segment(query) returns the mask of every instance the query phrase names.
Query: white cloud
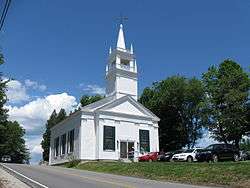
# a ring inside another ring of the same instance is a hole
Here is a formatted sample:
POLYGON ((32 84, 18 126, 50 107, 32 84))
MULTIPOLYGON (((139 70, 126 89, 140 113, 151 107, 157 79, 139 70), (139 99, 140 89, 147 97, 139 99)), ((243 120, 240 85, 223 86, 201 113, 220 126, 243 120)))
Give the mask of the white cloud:
POLYGON ((42 151, 43 151, 40 144, 42 140, 42 135, 26 135, 25 139, 26 145, 26 146, 29 150, 31 159, 30 162, 32 164, 36 164, 41 160, 42 156, 42 151))
POLYGON ((13 106, 9 105, 5 107, 9 110, 9 120, 18 121, 21 126, 26 130, 26 144, 31 154, 31 158, 32 163, 38 162, 41 157, 42 149, 40 144, 42 139, 42 134, 45 128, 45 124, 47 120, 53 111, 54 109, 58 112, 61 108, 65 109, 67 113, 74 110, 77 105, 76 98, 66 93, 57 94, 49 95, 44 97, 38 98, 22 106, 13 106))
POLYGON ((94 84, 94 85, 89 84, 87 85, 86 85, 82 83, 78 86, 81 86, 79 87, 83 89, 82 90, 86 92, 91 94, 95 94, 104 95, 105 93, 105 88, 99 86, 94 84))
POLYGON ((35 90, 44 91, 47 89, 47 86, 46 86, 42 84, 38 84, 38 82, 30 80, 31 79, 26 79, 24 83, 25 83, 25 85, 27 88, 31 88, 35 90))
POLYGON ((29 136, 25 139, 26 141, 26 143, 27 147, 32 154, 41 154, 43 150, 42 149, 41 145, 40 144, 42 140, 42 136, 38 135, 39 136, 29 136))
POLYGON ((196 145, 199 147, 206 147, 212 144, 214 144, 218 142, 216 141, 212 138, 211 137, 211 133, 208 131, 206 131, 201 139, 198 140, 196 145))
POLYGON ((9 110, 9 119, 18 121, 27 131, 34 131, 41 128, 54 110, 58 111, 62 108, 63 108, 68 112, 69 112, 74 109, 77 104, 75 96, 71 96, 66 93, 63 93, 61 94, 50 95, 43 98, 39 98, 24 105, 19 107, 10 105, 5 107, 9 110))
POLYGON ((7 83, 7 93, 6 91, 7 97, 10 103, 17 103, 29 100, 29 96, 26 91, 26 89, 21 82, 20 82, 16 80, 12 80, 7 83))
MULTIPOLYGON (((15 104, 23 102, 30 100, 30 96, 27 94, 27 90, 29 89, 41 91, 44 91, 48 88, 44 85, 38 84, 37 82, 27 79, 26 79, 23 84, 21 81, 15 80, 10 80, 7 84, 7 90, 6 94, 8 99, 8 102, 12 104, 15 104)), ((4 80, 7 80, 9 78, 4 78, 4 80)))

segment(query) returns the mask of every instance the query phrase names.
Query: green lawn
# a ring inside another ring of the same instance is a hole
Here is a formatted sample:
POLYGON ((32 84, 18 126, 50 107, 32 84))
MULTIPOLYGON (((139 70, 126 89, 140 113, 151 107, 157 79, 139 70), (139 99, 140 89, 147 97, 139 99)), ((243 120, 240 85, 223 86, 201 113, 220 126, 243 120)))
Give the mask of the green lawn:
POLYGON ((232 187, 250 188, 250 162, 230 162, 208 163, 176 163, 164 162, 142 163, 131 163, 109 162, 87 162, 89 163, 80 164, 74 167, 74 168, 92 171, 109 173, 116 174, 146 178, 156 180, 187 183, 193 184, 210 185, 228 185, 232 187))

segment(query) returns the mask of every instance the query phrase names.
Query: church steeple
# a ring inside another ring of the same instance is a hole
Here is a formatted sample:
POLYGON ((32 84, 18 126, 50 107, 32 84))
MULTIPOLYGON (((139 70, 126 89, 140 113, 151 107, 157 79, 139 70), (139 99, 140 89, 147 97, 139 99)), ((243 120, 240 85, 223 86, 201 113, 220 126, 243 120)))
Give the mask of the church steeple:
POLYGON ((129 95, 136 99, 137 101, 137 71, 135 55, 133 51, 133 48, 131 44, 130 50, 126 48, 124 34, 123 30, 123 26, 121 23, 120 26, 118 36, 117 44, 115 49, 110 49, 109 54, 108 62, 106 68, 106 95, 109 96, 113 95, 117 98, 119 98, 125 95, 129 95))
POLYGON ((123 26, 121 23, 120 26, 118 37, 117 44, 117 49, 121 49, 125 50, 126 48, 124 34, 123 30, 123 26))

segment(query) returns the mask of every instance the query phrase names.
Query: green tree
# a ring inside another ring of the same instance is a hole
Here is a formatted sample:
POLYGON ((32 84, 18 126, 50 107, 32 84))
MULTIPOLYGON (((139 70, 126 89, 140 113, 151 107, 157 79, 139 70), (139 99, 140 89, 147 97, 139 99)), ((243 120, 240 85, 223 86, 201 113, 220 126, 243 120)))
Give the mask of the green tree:
POLYGON ((93 103, 102 99, 104 97, 100 95, 89 96, 87 95, 83 95, 80 100, 81 106, 83 107, 89 104, 93 103))
POLYGON ((249 126, 249 123, 247 119, 247 103, 249 99, 250 80, 248 74, 244 71, 240 65, 235 62, 231 60, 226 60, 217 67, 215 66, 211 66, 206 73, 203 74, 203 81, 207 95, 206 113, 208 118, 206 124, 212 134, 212 137, 218 141, 226 143, 226 144, 230 142, 234 143, 236 147, 239 147, 239 143, 242 137, 246 132, 249 126))
POLYGON ((61 109, 58 114, 56 118, 56 122, 58 123, 65 119, 67 116, 65 109, 61 109))
POLYGON ((10 155, 13 163, 24 163, 29 161, 29 153, 27 148, 26 150, 25 142, 24 138, 23 138, 25 134, 25 130, 20 126, 18 122, 14 121, 15 122, 7 121, 5 125, 2 128, 4 132, 4 143, 2 148, 1 146, 1 155, 10 155))
POLYGON ((201 110, 203 105, 204 99, 204 92, 201 81, 197 80, 196 78, 188 79, 184 77, 180 76, 174 76, 159 82, 155 82, 151 88, 145 88, 139 100, 142 104, 153 112, 161 119, 159 123, 159 130, 160 148, 166 150, 172 150, 179 149, 186 145, 190 147, 194 146, 197 140, 202 137, 201 114, 201 110))
POLYGON ((195 145, 198 139, 202 137, 203 129, 202 131, 203 126, 203 122, 205 117, 203 116, 205 103, 205 93, 204 88, 201 81, 195 78, 191 78, 193 79, 186 80, 185 103, 184 101, 183 109, 184 107, 183 113, 185 118, 184 123, 186 124, 187 130, 187 134, 188 142, 187 144, 188 148, 193 148, 195 145))
POLYGON ((51 133, 50 129, 55 125, 63 120, 67 117, 66 113, 64 109, 61 109, 57 115, 56 110, 54 110, 47 121, 46 126, 45 124, 46 129, 43 135, 43 139, 41 143, 41 144, 43 151, 43 160, 45 161, 49 161, 49 157, 50 141, 50 137, 51 133))
MULTIPOLYGON (((5 81, 2 76, 2 74, 0 71, 0 126, 5 122, 7 121, 7 116, 8 118, 7 111, 8 113, 7 109, 4 108, 4 105, 7 101, 7 97, 5 91, 6 93, 6 85, 8 81, 5 81)), ((4 63, 3 56, 0 52, 0 66, 4 63)))
POLYGON ((4 63, 4 58, 2 53, 0 51, 0 65, 4 63))

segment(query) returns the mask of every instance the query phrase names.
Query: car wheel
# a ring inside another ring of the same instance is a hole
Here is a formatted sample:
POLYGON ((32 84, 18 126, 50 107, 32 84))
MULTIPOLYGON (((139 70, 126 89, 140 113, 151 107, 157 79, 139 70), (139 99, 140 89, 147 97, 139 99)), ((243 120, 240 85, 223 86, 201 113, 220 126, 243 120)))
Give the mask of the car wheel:
POLYGON ((188 157, 187 158, 187 162, 193 162, 193 158, 190 156, 188 157))
POLYGON ((217 155, 213 155, 212 158, 213 162, 215 163, 219 161, 218 156, 217 155))
POLYGON ((238 154, 234 154, 234 161, 237 162, 239 161, 239 155, 238 154))
POLYGON ((150 159, 147 161, 151 162, 154 160, 150 159))

